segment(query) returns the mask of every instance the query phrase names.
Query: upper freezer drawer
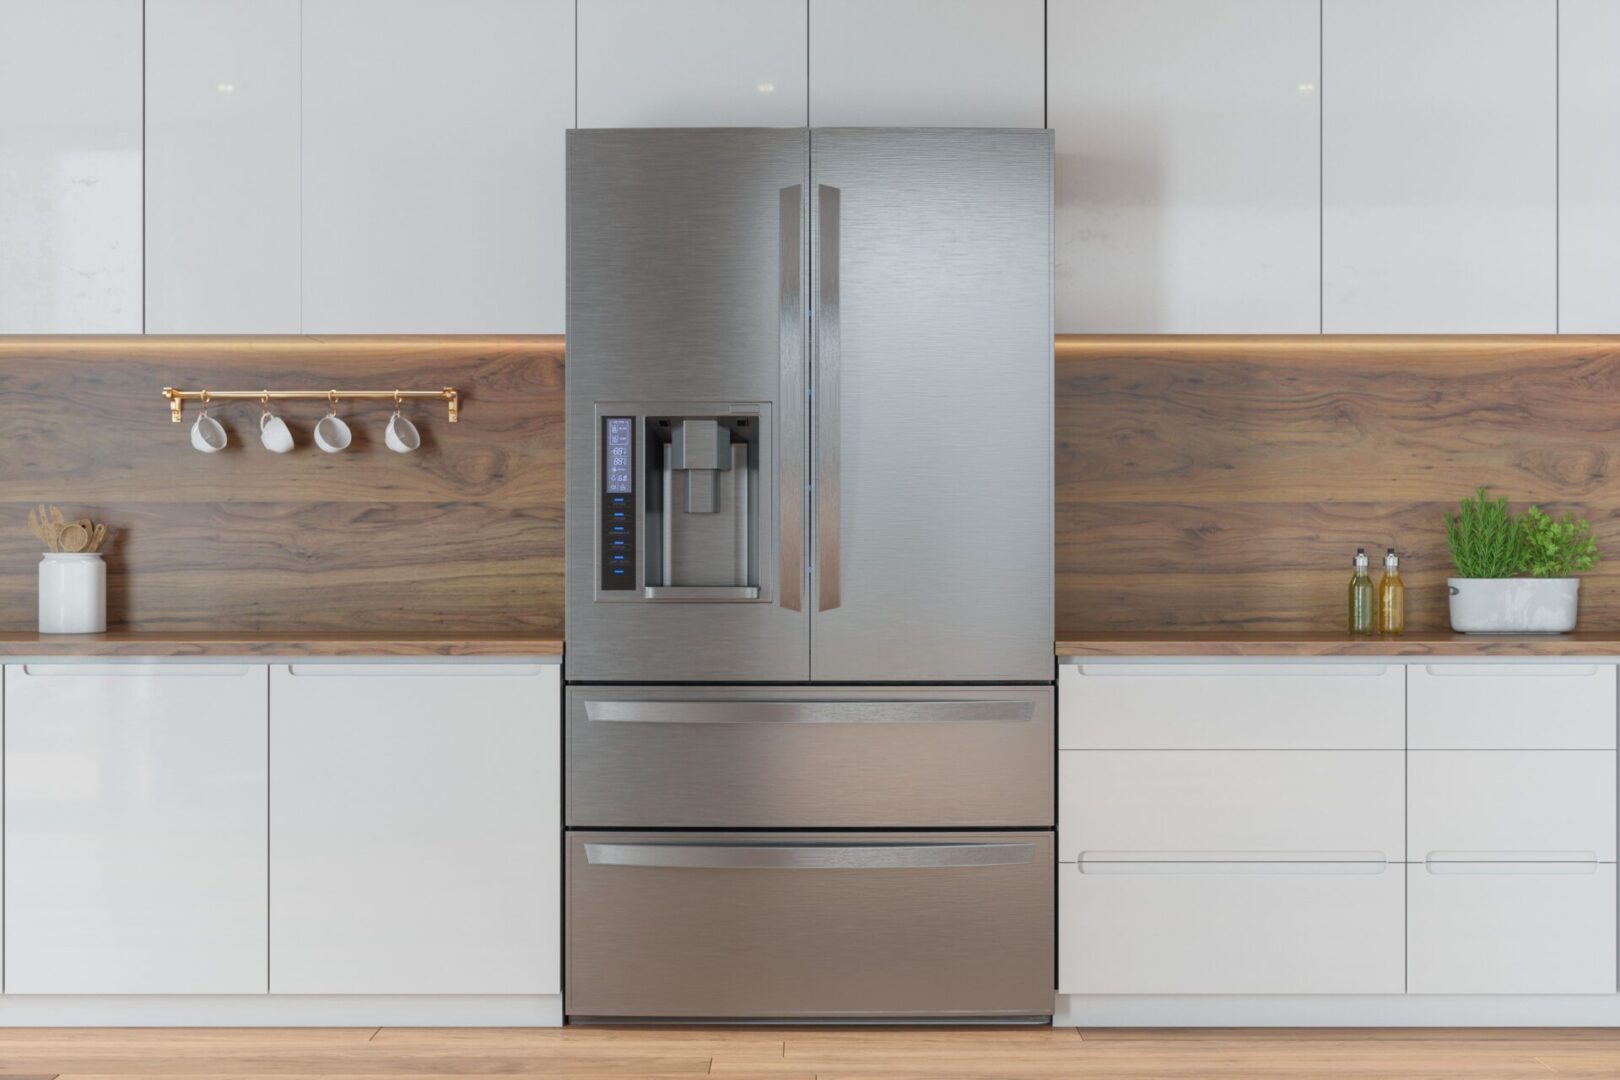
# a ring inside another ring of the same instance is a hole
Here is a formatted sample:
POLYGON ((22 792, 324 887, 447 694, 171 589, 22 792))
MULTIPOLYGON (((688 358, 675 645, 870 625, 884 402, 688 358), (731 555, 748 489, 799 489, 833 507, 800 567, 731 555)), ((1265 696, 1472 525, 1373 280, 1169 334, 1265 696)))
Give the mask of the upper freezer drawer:
POLYGON ((1060 666, 1061 747, 1070 749, 1404 749, 1404 670, 1400 665, 1364 664, 1305 665, 1249 663, 1218 664, 1089 664, 1060 666))
POLYGON ((1414 665, 1409 670, 1409 737, 1413 749, 1614 749, 1616 745, 1616 667, 1606 664, 1512 664, 1448 664, 1414 665))
POLYGON ((567 694, 567 819, 569 826, 726 828, 1039 827, 1053 821, 1053 717, 1051 688, 948 689, 847 687, 760 689, 684 687, 573 687, 567 694))

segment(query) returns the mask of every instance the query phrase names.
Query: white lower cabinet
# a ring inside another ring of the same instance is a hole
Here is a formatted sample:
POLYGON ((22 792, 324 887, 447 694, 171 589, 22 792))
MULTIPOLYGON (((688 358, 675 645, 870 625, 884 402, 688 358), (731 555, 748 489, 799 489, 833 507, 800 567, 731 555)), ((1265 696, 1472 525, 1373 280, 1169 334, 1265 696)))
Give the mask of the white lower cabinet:
POLYGON ((1403 991, 1404 867, 1397 863, 1284 863, 1059 864, 1059 992, 1071 994, 1397 994, 1403 991))
POLYGON ((271 677, 270 989, 281 994, 554 994, 560 991, 559 669, 556 665, 318 664, 274 667, 271 677))
POLYGON ((1414 993, 1463 994, 1609 994, 1616 993, 1616 868, 1614 864, 1538 862, 1435 862, 1409 866, 1408 930, 1408 989, 1414 993))
POLYGON ((14 665, 5 667, 5 795, 4 988, 10 994, 263 994, 267 988, 266 669, 263 665, 14 665))

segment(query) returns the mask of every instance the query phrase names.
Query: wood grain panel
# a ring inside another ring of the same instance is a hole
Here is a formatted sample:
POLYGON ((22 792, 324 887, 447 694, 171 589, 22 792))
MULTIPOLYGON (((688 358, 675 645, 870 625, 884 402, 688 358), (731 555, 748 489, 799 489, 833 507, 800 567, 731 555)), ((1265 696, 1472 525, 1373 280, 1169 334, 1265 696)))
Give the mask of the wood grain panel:
POLYGON ((1582 590, 1581 629, 1620 628, 1620 337, 1063 337, 1057 342, 1057 622, 1060 638, 1083 639, 1088 632, 1243 631, 1289 633, 1338 631, 1343 625, 1351 556, 1361 546, 1376 558, 1390 545, 1402 552, 1409 629, 1420 632, 1448 630, 1445 578, 1451 573, 1442 516, 1480 483, 1515 502, 1586 515, 1611 558, 1586 577, 1582 590))
POLYGON ((109 523, 109 630, 473 632, 560 636, 563 624, 563 350, 561 338, 217 338, 201 337, 17 338, 0 340, 0 630, 33 630, 38 546, 25 524, 27 506, 42 501, 109 523), (213 414, 230 430, 230 447, 214 456, 192 451, 188 435, 197 406, 187 404, 185 423, 173 425, 159 391, 168 384, 190 389, 431 388, 455 384, 462 393, 462 421, 450 426, 442 403, 408 402, 405 410, 424 434, 416 454, 395 455, 382 444, 390 403, 357 401, 339 407, 356 435, 350 450, 330 456, 313 447, 310 428, 326 409, 320 402, 277 402, 299 444, 290 455, 272 455, 257 445, 257 402, 214 405, 213 414))

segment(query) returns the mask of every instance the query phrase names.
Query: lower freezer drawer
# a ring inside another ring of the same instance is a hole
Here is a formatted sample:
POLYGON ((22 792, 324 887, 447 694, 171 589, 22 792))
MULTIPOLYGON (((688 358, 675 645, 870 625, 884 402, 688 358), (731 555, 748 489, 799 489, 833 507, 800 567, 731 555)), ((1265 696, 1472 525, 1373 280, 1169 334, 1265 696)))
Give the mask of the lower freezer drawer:
POLYGON ((1053 864, 1050 832, 724 834, 571 832, 568 839, 566 1012, 574 1017, 711 1018, 977 1017, 1049 1015, 1054 1001, 1053 864))

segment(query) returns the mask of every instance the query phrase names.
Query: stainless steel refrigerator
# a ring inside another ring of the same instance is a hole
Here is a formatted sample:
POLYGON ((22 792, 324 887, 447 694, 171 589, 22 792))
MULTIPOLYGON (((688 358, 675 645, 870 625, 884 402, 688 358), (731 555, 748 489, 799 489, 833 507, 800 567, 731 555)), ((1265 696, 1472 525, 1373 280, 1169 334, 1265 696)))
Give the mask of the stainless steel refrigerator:
POLYGON ((1052 143, 1049 131, 938 129, 572 130, 568 143, 567 964, 564 1006, 573 1018, 762 1019, 1042 1017, 1053 1005, 1052 143))

